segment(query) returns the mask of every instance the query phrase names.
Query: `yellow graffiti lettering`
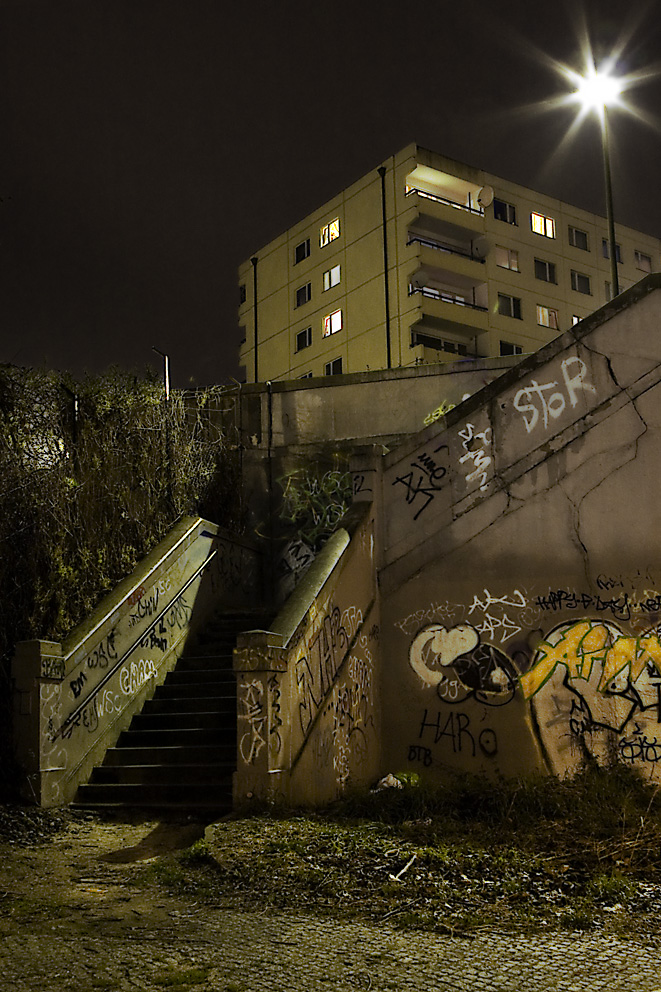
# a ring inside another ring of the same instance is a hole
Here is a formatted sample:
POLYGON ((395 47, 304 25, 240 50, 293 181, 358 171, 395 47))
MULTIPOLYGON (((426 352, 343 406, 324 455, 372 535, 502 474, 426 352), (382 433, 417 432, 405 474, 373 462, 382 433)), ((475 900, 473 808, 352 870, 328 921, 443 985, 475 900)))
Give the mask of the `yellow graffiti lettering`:
POLYGON ((603 666, 598 688, 603 693, 618 676, 626 675, 634 684, 650 663, 661 673, 661 643, 657 634, 650 633, 639 637, 617 636, 603 624, 587 621, 580 621, 565 629, 555 645, 546 640, 541 642, 538 649, 538 659, 530 671, 521 676, 520 683, 525 698, 529 698, 536 694, 551 677, 558 665, 564 665, 570 679, 590 680, 595 662, 600 662, 603 666))

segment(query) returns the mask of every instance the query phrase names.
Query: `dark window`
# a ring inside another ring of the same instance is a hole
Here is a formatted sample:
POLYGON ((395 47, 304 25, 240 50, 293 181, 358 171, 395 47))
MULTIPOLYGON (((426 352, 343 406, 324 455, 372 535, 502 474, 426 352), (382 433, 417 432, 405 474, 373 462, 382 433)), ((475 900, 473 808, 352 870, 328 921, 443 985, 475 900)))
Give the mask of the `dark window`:
POLYGON ((579 273, 574 270, 571 270, 571 288, 574 290, 587 295, 591 295, 590 277, 586 275, 579 273))
POLYGON ((324 374, 328 376, 342 374, 342 358, 340 357, 332 361, 325 364, 324 370, 324 374))
POLYGON ((556 283, 556 268, 555 264, 547 261, 535 258, 534 262, 535 278, 551 283, 556 283))
POLYGON ((568 229, 569 233, 569 243, 574 247, 587 251, 589 250, 588 243, 588 237, 587 233, 570 225, 568 229))
MULTIPOLYGON (((610 245, 608 240, 602 238, 602 253, 604 258, 609 259, 610 257, 610 245)), ((616 258, 618 263, 622 264, 621 252, 621 248, 620 244, 616 243, 616 258)))
POLYGON ((501 340, 500 343, 500 356, 509 356, 522 354, 522 347, 512 343, 501 340))
POLYGON ((246 285, 242 283, 239 287, 239 306, 246 302, 246 285))
POLYGON ((521 319, 521 302, 520 298, 512 297, 505 294, 498 293, 498 314, 521 319))
POLYGON ((294 265, 302 261, 306 258, 310 256, 310 239, 306 239, 306 240, 297 245, 294 250, 294 265))
POLYGON ((493 204, 494 218, 505 222, 514 225, 516 224, 516 209, 514 205, 498 199, 494 199, 493 204))
POLYGON ((299 351, 310 346, 312 342, 312 328, 309 327, 297 333, 296 338, 296 351, 299 351))
POLYGON ((307 283, 296 290, 296 307, 300 307, 306 303, 311 299, 311 283, 307 283))
POLYGON ((652 257, 637 250, 635 250, 634 254, 637 268, 647 272, 652 272, 652 257))

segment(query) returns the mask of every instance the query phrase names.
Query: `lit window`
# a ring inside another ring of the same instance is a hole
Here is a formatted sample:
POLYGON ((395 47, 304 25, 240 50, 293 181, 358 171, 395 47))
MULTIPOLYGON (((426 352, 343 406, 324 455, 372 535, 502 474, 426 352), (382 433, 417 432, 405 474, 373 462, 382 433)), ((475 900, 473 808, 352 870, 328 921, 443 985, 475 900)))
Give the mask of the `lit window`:
MULTIPOLYGON (((610 257, 610 245, 608 240, 602 238, 602 253, 604 258, 609 259, 610 257)), ((616 243, 616 258, 618 263, 622 264, 621 252, 621 248, 620 244, 616 243)))
POLYGON ((247 298, 246 291, 246 285, 242 283, 239 287, 239 306, 245 303, 247 298))
POLYGON ((499 246, 495 246, 495 258, 497 266, 519 272, 518 251, 499 246))
POLYGON ((323 273, 323 287, 324 291, 328 290, 336 285, 340 283, 340 277, 341 269, 340 265, 337 265, 323 273))
POLYGON ((584 274, 579 273, 574 270, 571 270, 570 279, 571 277, 571 288, 576 291, 587 295, 591 295, 590 277, 584 274))
POLYGON ((328 376, 342 374, 342 358, 340 357, 325 364, 324 369, 324 374, 328 376))
POLYGON ((569 235, 569 243, 570 245, 579 249, 587 251, 589 250, 587 233, 570 225, 568 229, 569 235))
POLYGON ((340 222, 339 218, 336 218, 320 229, 320 247, 323 247, 340 236, 340 222))
POLYGON ((296 351, 299 351, 310 346, 312 342, 312 327, 308 327, 303 330, 299 331, 296 336, 296 351))
POLYGON ((506 294, 498 293, 498 313, 502 315, 521 319, 521 302, 520 298, 512 297, 506 294))
POLYGON ((574 326, 579 323, 582 319, 579 315, 573 314, 572 317, 572 326, 574 326))
POLYGON ((342 311, 341 309, 323 317, 323 337, 329 336, 338 332, 342 329, 342 311))
POLYGON ((555 238, 555 222, 553 218, 532 211, 531 216, 531 227, 533 232, 548 238, 555 238))
POLYGON ((558 311, 554 309, 538 305, 536 306, 537 315, 537 321, 538 325, 548 327, 554 329, 558 329, 558 311))
POLYGON ((534 261, 535 278, 551 283, 556 283, 556 267, 554 263, 535 258, 534 261))
POLYGON ((294 250, 294 264, 298 264, 306 258, 310 256, 311 249, 310 248, 310 239, 306 239, 306 240, 297 245, 294 250))
POLYGON ((296 307, 300 307, 306 303, 311 299, 311 283, 307 283, 296 290, 296 307))
POLYGON ((501 340, 500 343, 500 356, 506 356, 519 355, 523 353, 521 346, 501 340))
POLYGON ((516 210, 515 206, 499 199, 494 199, 493 204, 494 219, 503 221, 516 226, 516 210))
POLYGON ((652 260, 650 256, 637 250, 634 251, 636 267, 641 270, 648 272, 652 272, 652 260))

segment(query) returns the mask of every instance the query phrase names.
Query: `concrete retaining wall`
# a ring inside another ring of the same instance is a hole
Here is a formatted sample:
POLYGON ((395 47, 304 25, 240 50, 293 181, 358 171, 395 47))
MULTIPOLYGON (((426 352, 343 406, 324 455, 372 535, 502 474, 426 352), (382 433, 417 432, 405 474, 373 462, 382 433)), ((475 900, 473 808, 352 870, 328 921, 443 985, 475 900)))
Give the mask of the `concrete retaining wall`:
POLYGON ((239 803, 258 798, 300 803, 322 803, 334 799, 349 786, 371 783, 381 767, 380 688, 383 678, 378 666, 379 620, 374 567, 374 518, 369 505, 353 508, 319 555, 273 624, 273 631, 241 634, 234 658, 238 692, 238 765, 235 783, 235 800, 239 803))
POLYGON ((429 428, 383 460, 379 582, 382 596, 383 690, 384 770, 408 769, 437 780, 452 770, 510 775, 543 769, 559 774, 575 770, 584 759, 624 761, 654 778, 661 755, 661 550, 661 511, 657 480, 661 463, 661 276, 651 276, 446 416, 445 430, 429 428))

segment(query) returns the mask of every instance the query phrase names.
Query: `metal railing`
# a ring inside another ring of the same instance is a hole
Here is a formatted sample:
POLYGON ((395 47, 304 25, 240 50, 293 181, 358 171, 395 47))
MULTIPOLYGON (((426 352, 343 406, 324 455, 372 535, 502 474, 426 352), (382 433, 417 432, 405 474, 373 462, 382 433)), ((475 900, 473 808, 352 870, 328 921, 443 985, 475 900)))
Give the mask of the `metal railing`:
POLYGON ((423 287, 409 286, 409 296, 419 293, 426 297, 461 306, 466 307, 483 312, 487 312, 489 308, 478 305, 457 297, 453 294, 429 287, 423 287))
POLYGON ((420 244, 423 246, 448 253, 455 254, 483 264, 485 259, 477 256, 470 250, 462 249, 429 239, 424 238, 417 236, 413 236, 407 242, 407 246, 416 243, 420 244))
POLYGON ((431 193, 416 187, 406 187, 405 196, 416 194, 424 198, 451 206, 457 209, 463 210, 478 216, 484 216, 484 212, 483 208, 475 207, 460 203, 446 197, 436 194, 431 193))

